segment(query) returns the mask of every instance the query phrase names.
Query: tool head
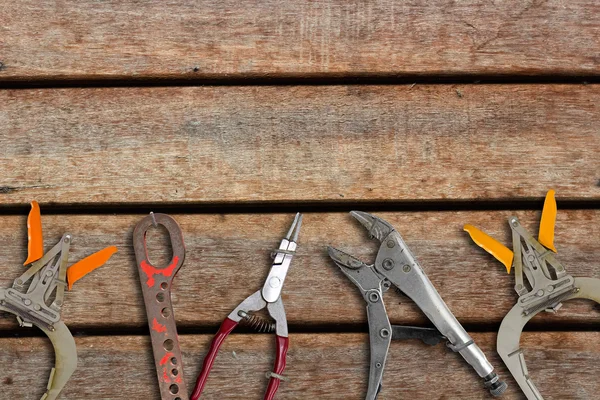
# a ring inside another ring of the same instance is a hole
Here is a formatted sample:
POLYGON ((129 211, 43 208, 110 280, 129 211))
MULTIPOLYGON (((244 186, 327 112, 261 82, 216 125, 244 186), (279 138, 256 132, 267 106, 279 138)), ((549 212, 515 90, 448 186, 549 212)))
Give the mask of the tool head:
POLYGON ((340 250, 330 246, 327 247, 330 258, 340 267, 350 268, 354 270, 359 269, 364 266, 369 266, 357 258, 346 253, 340 250))
POLYGON ((360 222, 368 231, 370 236, 379 240, 382 241, 394 230, 393 226, 386 221, 380 218, 365 212, 359 211, 351 211, 350 215, 360 222))
POLYGON ((297 242, 299 234, 300 229, 302 224, 302 219, 303 217, 301 213, 297 213, 295 217, 285 238, 287 240, 293 242, 297 242))
POLYGON ((302 222, 302 214, 297 213, 287 234, 281 241, 279 247, 274 253, 274 258, 272 266, 263 286, 262 293, 263 299, 269 303, 273 303, 279 298, 287 273, 296 250, 298 237, 302 222))

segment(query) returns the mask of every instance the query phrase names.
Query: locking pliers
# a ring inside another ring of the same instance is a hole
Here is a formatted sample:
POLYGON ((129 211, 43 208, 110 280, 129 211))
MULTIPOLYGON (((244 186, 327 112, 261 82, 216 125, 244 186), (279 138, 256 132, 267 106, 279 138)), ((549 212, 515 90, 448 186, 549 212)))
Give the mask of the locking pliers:
POLYGON ((63 304, 65 287, 70 290, 73 284, 88 273, 102 265, 118 250, 112 246, 91 255, 73 265, 67 269, 71 235, 65 234, 51 250, 44 254, 40 211, 38 203, 34 201, 31 204, 32 208, 28 217, 28 257, 24 265, 32 264, 27 271, 15 280, 11 288, 0 288, 0 310, 14 314, 21 327, 31 327, 35 325, 43 331, 51 341, 55 352, 55 365, 51 372, 46 392, 40 400, 55 400, 77 367, 77 355, 75 342, 71 333, 61 318, 61 309, 63 304))
POLYGON ((472 225, 465 225, 464 229, 469 233, 474 242, 503 263, 509 274, 512 266, 515 272, 515 290, 519 296, 517 303, 504 318, 500 326, 497 339, 497 350, 523 392, 529 400, 544 400, 529 376, 523 352, 519 343, 523 328, 529 320, 542 311, 556 313, 565 301, 577 298, 589 299, 600 303, 600 279, 590 278, 575 278, 567 273, 565 267, 554 257, 554 231, 557 209, 554 191, 550 190, 546 196, 537 240, 522 226, 516 217, 511 216, 508 220, 512 232, 513 250, 509 249, 472 225), (523 281, 524 272, 527 282, 523 281))
POLYGON ((484 380, 485 386, 493 396, 500 396, 508 386, 500 380, 483 353, 456 319, 422 269, 399 234, 392 225, 380 218, 364 212, 353 211, 349 213, 368 230, 370 236, 379 240, 381 244, 375 263, 368 265, 354 257, 332 247, 328 247, 329 254, 341 270, 359 289, 367 304, 371 357, 367 400, 375 399, 380 390, 383 372, 391 339, 419 338, 429 344, 434 344, 444 339, 448 341, 448 347, 462 356, 484 380), (393 284, 404 294, 413 300, 431 321, 436 329, 391 326, 381 295, 393 284))

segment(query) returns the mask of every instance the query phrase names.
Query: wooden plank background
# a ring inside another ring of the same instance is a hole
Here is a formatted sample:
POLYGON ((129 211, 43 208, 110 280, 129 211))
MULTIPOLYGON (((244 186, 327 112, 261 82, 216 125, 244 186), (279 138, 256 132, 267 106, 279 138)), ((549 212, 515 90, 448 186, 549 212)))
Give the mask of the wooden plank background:
POLYGON ((598 157, 600 150, 600 114, 595 100, 600 96, 598 85, 418 85, 404 86, 328 86, 137 88, 34 90, 8 90, 0 94, 0 124, 5 130, 0 146, 4 149, 0 170, 5 182, 0 193, 2 205, 27 205, 31 198, 59 204, 119 204, 126 189, 128 203, 196 204, 231 203, 366 202, 370 201, 540 199, 552 187, 563 199, 600 199, 600 175, 598 157))
MULTIPOLYGON (((292 336, 285 381, 277 399, 364 399, 368 369, 368 343, 364 303, 357 290, 326 256, 328 243, 370 261, 378 246, 347 213, 351 208, 375 212, 396 226, 453 312, 473 336, 510 387, 505 399, 524 399, 494 349, 499 322, 516 301, 513 279, 497 261, 472 244, 461 226, 471 222, 509 245, 508 217, 515 214, 531 232, 537 231, 543 197, 550 187, 557 191, 559 209, 556 232, 557 255, 572 275, 600 278, 600 119, 598 114, 600 62, 600 5, 592 0, 557 1, 353 1, 160 1, 0 1, 0 244, 3 259, 0 285, 7 288, 24 268, 28 203, 35 198, 41 203, 46 249, 67 232, 73 235, 72 262, 110 244, 120 250, 105 266, 82 280, 67 295, 62 316, 77 338, 80 364, 61 399, 159 399, 151 350, 131 240, 134 225, 151 210, 171 213, 182 226, 187 250, 186 262, 174 282, 173 297, 189 387, 194 381, 212 335, 228 312, 262 284, 271 262, 269 257, 298 209, 306 214, 297 254, 282 293, 292 336)), ((542 314, 529 323, 522 339, 532 377, 547 399, 598 399, 600 387, 594 368, 600 361, 600 307, 585 301, 572 301, 556 315, 542 314)), ((486 399, 491 398, 468 365, 447 349, 409 341, 392 343, 379 399, 486 399)), ((224 343, 203 399, 261 399, 274 357, 274 337, 242 328, 224 343)), ((39 399, 54 358, 49 344, 39 331, 19 328, 13 317, 3 315, 0 323, 0 399, 39 399)), ((390 291, 384 298, 392 323, 430 326, 428 321, 408 299, 390 291)), ((162 263, 171 255, 163 231, 150 231, 151 258, 162 263)))
POLYGON ((600 6, 595 0, 574 0, 567 3, 559 0, 512 0, 492 2, 481 0, 464 2, 419 0, 399 3, 392 0, 281 1, 277 0, 240 2, 229 0, 191 1, 99 2, 92 0, 70 1, 42 0, 2 2, 1 46, 2 80, 26 80, 32 77, 45 79, 168 78, 186 79, 294 76, 334 77, 339 76, 430 76, 487 74, 492 75, 599 75, 600 44, 597 39, 600 23, 596 17, 600 6))

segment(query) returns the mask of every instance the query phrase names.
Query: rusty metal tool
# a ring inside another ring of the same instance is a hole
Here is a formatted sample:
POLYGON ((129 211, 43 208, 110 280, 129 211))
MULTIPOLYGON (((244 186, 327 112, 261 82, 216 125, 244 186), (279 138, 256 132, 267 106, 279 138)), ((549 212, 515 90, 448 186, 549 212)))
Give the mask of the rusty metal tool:
POLYGON ((542 311, 556 313, 565 301, 578 298, 589 299, 600 303, 600 279, 575 277, 568 274, 565 268, 554 256, 557 251, 554 245, 554 232, 557 210, 554 190, 550 190, 547 194, 543 208, 538 238, 537 240, 523 227, 515 216, 509 217, 508 222, 512 232, 513 249, 512 251, 493 238, 471 225, 465 225, 464 229, 468 232, 474 242, 503 263, 509 274, 512 268, 515 272, 515 290, 519 296, 516 304, 503 319, 497 336, 497 350, 528 400, 543 400, 542 396, 530 377, 527 369, 523 351, 520 347, 520 337, 527 322, 542 311))
POLYGON ((171 288, 174 277, 183 264, 185 257, 185 247, 181 229, 175 220, 167 214, 151 213, 136 225, 133 236, 134 248, 150 331, 156 370, 162 400, 187 400, 188 396, 184 378, 182 356, 178 338, 171 297, 171 288), (149 261, 146 243, 146 234, 149 228, 158 225, 163 225, 169 233, 172 249, 172 258, 166 267, 160 268, 153 265, 149 261))
POLYGON ((274 261, 262 288, 247 298, 229 314, 220 327, 210 346, 209 352, 205 357, 202 370, 198 378, 190 400, 198 400, 200 397, 215 359, 221 345, 226 338, 240 322, 245 322, 262 331, 276 332, 277 349, 274 370, 268 374, 269 380, 264 400, 273 400, 281 380, 285 379, 282 375, 286 365, 286 357, 289 343, 287 322, 284 307, 281 298, 281 293, 285 279, 297 246, 297 241, 302 221, 302 215, 298 212, 287 234, 282 240, 278 249, 274 251, 274 261), (268 322, 254 313, 265 308, 275 323, 268 322))
POLYGON ((40 400, 53 400, 57 398, 77 367, 77 354, 75 342, 71 333, 61 318, 61 311, 64 300, 65 287, 71 290, 74 283, 90 272, 104 264, 117 250, 115 246, 108 247, 83 259, 68 268, 68 255, 72 237, 68 234, 64 234, 59 242, 48 252, 44 253, 40 208, 37 202, 33 200, 28 218, 28 258, 23 265, 31 265, 22 275, 15 280, 11 288, 0 288, 0 310, 16 315, 18 321, 21 327, 31 327, 35 325, 45 333, 51 341, 55 352, 55 365, 50 374, 47 390, 40 400))
POLYGON ((367 400, 374 400, 380 391, 383 373, 391 340, 396 339, 418 338, 428 344, 435 344, 443 339, 448 341, 447 346, 452 350, 459 353, 473 368, 484 381, 485 386, 493 396, 500 396, 507 388, 506 383, 500 381, 484 354, 453 315, 395 228, 383 219, 364 212, 354 211, 349 213, 368 230, 370 237, 378 239, 381 244, 374 265, 369 265, 354 257, 332 247, 328 248, 329 255, 341 270, 359 289, 367 304, 371 356, 367 400), (395 286, 418 306, 431 321, 436 329, 391 326, 383 301, 383 293, 389 289, 391 285, 395 286))

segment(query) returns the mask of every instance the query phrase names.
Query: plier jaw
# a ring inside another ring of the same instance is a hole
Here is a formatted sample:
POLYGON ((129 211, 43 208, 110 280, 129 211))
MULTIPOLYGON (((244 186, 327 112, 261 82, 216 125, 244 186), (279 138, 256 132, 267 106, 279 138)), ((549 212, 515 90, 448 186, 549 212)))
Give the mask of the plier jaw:
POLYGON ((287 234, 282 240, 279 247, 274 253, 274 260, 270 271, 264 283, 262 291, 262 296, 266 302, 274 302, 280 297, 281 291, 290 266, 297 247, 297 241, 302 222, 302 215, 297 213, 291 226, 287 234))
POLYGON ((507 385, 499 380, 491 365, 483 353, 452 314, 412 254, 400 235, 391 224, 380 218, 364 212, 352 211, 351 215, 366 228, 371 238, 377 239, 381 244, 374 264, 370 265, 340 250, 328 246, 328 253, 340 269, 359 289, 367 304, 371 357, 371 361, 367 399, 374 400, 380 389, 384 366, 391 339, 418 338, 427 343, 434 343, 448 339, 448 347, 457 352, 470 364, 484 381, 486 388, 496 397, 504 392, 507 385), (383 294, 392 284, 414 301, 434 325, 436 329, 430 329, 425 332, 417 331, 412 328, 399 329, 391 325, 383 301, 383 294))

